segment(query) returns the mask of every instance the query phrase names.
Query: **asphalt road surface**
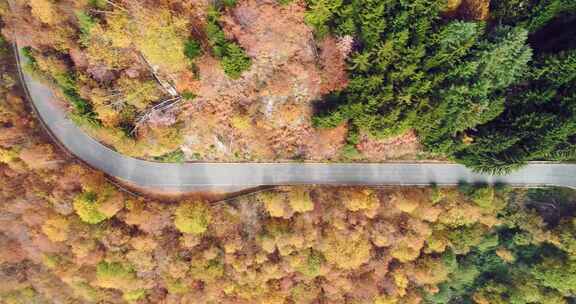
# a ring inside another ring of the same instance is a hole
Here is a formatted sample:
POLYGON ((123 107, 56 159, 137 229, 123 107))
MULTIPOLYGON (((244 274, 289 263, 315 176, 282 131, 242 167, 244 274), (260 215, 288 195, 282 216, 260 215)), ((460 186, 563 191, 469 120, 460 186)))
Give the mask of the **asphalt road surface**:
MULTIPOLYGON (((52 134, 66 149, 91 166, 127 182, 156 191, 184 192, 214 190, 235 191, 263 185, 294 185, 298 184, 347 185, 426 185, 434 183, 440 185, 452 185, 462 182, 506 183, 514 185, 531 186, 553 185, 576 188, 576 164, 542 163, 532 163, 520 170, 505 176, 493 176, 476 174, 462 165, 445 163, 250 163, 162 163, 140 160, 122 155, 106 147, 90 137, 66 117, 65 110, 56 105, 54 96, 50 88, 23 73, 23 81, 32 103, 46 127, 50 130, 52 134)), ((20 60, 24 60, 20 52, 20 60)))

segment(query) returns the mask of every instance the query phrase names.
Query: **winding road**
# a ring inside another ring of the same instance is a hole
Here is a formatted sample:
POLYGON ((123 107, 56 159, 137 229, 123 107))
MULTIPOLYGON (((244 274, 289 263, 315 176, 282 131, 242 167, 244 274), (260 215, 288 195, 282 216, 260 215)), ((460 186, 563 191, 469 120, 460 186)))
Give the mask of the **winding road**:
POLYGON ((25 58, 18 52, 18 66, 22 82, 29 98, 39 117, 55 139, 61 143, 67 150, 91 166, 123 181, 152 191, 167 192, 218 191, 236 191, 266 185, 290 185, 303 184, 340 185, 424 185, 432 184, 453 185, 462 182, 504 183, 523 186, 535 186, 552 185, 576 188, 576 164, 556 163, 531 163, 522 169, 511 174, 503 176, 495 176, 476 174, 462 165, 447 163, 264 163, 161 163, 136 159, 119 154, 94 140, 67 118, 65 111, 54 102, 55 96, 49 87, 35 80, 22 70, 20 63, 25 58))

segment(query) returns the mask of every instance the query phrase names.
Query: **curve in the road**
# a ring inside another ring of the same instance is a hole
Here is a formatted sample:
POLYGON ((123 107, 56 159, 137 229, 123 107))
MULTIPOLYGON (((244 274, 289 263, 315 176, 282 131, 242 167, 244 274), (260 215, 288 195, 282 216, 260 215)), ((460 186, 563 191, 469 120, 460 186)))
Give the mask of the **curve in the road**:
MULTIPOLYGON (((21 65, 18 64, 24 87, 39 117, 52 134, 66 149, 91 166, 119 179, 150 190, 184 192, 215 189, 239 190, 264 185, 320 184, 325 185, 426 185, 430 184, 453 185, 460 182, 505 183, 514 185, 533 186, 553 185, 576 188, 576 164, 544 163, 532 163, 520 170, 506 176, 493 176, 477 174, 461 165, 445 163, 339 163, 335 164, 321 163, 163 163, 140 160, 122 155, 106 147, 89 136, 71 121, 67 117, 64 109, 56 105, 54 94, 48 86, 37 81, 23 71, 21 65)), ((25 58, 18 51, 18 63, 25 58)))

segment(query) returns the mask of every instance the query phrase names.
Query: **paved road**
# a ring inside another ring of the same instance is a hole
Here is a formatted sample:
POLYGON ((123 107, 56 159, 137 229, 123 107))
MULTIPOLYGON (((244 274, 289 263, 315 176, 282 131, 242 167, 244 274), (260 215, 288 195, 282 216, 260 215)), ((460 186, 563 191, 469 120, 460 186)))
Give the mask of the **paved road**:
POLYGON ((22 76, 30 98, 41 119, 57 140, 78 157, 93 167, 127 182, 156 191, 174 191, 183 192, 214 189, 219 190, 239 190, 262 185, 327 184, 366 185, 424 185, 434 183, 441 185, 452 185, 463 181, 470 182, 504 183, 529 186, 546 185, 554 185, 576 188, 576 164, 533 163, 512 174, 504 176, 492 176, 475 174, 463 166, 455 164, 414 163, 358 164, 288 163, 194 163, 174 164, 145 161, 124 156, 102 145, 87 135, 67 118, 64 110, 54 105, 54 96, 49 88, 24 73, 22 76))

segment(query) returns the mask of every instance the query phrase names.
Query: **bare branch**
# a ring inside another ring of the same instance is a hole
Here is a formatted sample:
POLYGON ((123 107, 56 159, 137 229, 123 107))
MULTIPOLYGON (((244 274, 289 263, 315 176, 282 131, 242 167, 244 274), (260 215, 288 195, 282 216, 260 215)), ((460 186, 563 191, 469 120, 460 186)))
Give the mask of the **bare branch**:
POLYGON ((105 0, 106 2, 119 9, 125 12, 128 12, 128 10, 121 6, 117 4, 110 0, 105 0))
POLYGON ((314 52, 314 56, 316 63, 319 63, 320 61, 320 57, 318 52, 318 48, 315 41, 313 37, 310 37, 308 40, 308 45, 312 50, 314 52))
POLYGON ((100 10, 92 8, 88 10, 90 11, 89 12, 101 14, 110 15, 115 15, 124 14, 120 12, 108 11, 100 10))
POLYGON ((171 111, 177 106, 181 104, 182 100, 182 96, 177 96, 164 100, 160 101, 160 102, 144 112, 140 115, 139 115, 134 124, 134 128, 130 132, 131 135, 136 134, 139 129, 150 120, 150 118, 161 113, 166 113, 171 111))
POLYGON ((139 56, 147 66, 153 77, 160 86, 170 95, 174 97, 179 96, 179 94, 175 87, 169 82, 168 81, 164 81, 158 74, 156 70, 143 55, 140 52, 139 56))

